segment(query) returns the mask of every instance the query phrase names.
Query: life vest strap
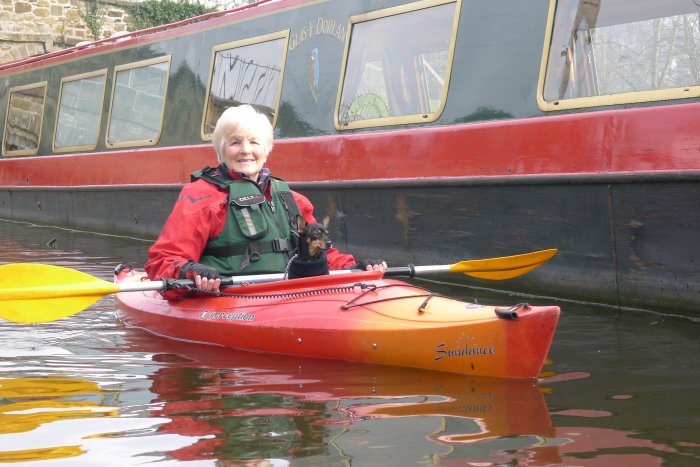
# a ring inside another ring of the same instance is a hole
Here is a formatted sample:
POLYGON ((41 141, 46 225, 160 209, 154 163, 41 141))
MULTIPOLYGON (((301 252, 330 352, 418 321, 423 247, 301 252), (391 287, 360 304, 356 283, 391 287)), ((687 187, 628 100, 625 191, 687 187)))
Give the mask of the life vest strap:
POLYGON ((248 243, 232 245, 226 245, 214 247, 209 246, 203 251, 203 255, 222 257, 227 256, 238 256, 246 254, 249 251, 254 251, 260 254, 275 252, 290 252, 293 248, 289 239, 279 238, 269 241, 262 242, 258 241, 248 243))

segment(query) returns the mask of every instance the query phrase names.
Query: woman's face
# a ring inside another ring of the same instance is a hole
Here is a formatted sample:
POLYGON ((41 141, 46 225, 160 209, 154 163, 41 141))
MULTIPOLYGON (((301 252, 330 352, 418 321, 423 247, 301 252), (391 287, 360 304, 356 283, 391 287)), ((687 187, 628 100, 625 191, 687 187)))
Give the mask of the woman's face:
POLYGON ((231 127, 226 133, 223 146, 223 161, 230 170, 237 172, 252 180, 257 181, 259 172, 263 167, 266 162, 269 151, 269 143, 264 133, 253 128, 247 128, 243 126, 231 127))

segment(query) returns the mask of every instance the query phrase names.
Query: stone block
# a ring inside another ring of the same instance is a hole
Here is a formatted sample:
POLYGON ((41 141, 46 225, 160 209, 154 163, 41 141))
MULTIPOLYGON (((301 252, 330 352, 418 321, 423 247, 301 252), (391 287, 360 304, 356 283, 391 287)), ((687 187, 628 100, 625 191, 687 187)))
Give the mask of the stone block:
POLYGON ((66 21, 73 23, 80 23, 81 21, 80 15, 77 9, 68 9, 65 13, 65 17, 66 21))
MULTIPOLYGON (((78 8, 84 8, 84 0, 0 0, 0 63, 18 59, 56 49, 56 44, 70 46, 91 37, 91 33, 86 29, 78 8), (32 44, 31 50, 15 51, 15 48, 24 42, 32 44), (41 51, 36 50, 36 44, 41 45, 41 51), (14 51, 10 57, 10 50, 14 51)), ((103 32, 105 36, 117 33, 122 33, 128 30, 127 20, 128 16, 124 8, 138 0, 100 0, 107 8, 104 17, 103 32)))
POLYGON ((28 3, 24 2, 15 2, 14 7, 14 8, 15 13, 27 13, 32 11, 32 5, 28 3))

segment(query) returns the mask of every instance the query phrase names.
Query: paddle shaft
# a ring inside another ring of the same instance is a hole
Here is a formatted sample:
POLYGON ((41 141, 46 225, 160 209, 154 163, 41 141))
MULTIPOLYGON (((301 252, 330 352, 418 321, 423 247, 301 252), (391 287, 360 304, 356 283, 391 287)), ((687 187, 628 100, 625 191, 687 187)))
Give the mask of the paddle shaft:
MULTIPOLYGON (((153 290, 162 291, 187 288, 195 286, 195 281, 191 279, 163 279, 165 280, 145 281, 131 283, 127 282, 119 284, 119 292, 149 291, 153 290)), ((239 276, 230 276, 222 278, 221 286, 224 287, 280 281, 285 279, 285 273, 272 273, 268 274, 262 274, 239 276)), ((385 271, 384 276, 404 276, 415 277, 417 270, 424 268, 432 268, 437 272, 449 272, 449 266, 417 267, 410 265, 405 267, 390 267, 385 271)), ((329 273, 335 275, 351 274, 360 270, 334 270, 329 273)))
MULTIPOLYGON (((66 268, 28 263, 22 264, 0 266, 9 272, 14 273, 20 268, 25 270, 27 276, 35 275, 49 277, 51 281, 45 285, 38 285, 27 278, 19 282, 27 282, 24 287, 10 287, 0 283, 0 301, 15 299, 24 300, 38 298, 53 298, 77 296, 96 296, 119 292, 149 291, 153 290, 162 291, 195 287, 195 281, 191 279, 168 279, 122 283, 118 285, 92 277, 86 274, 66 268), (79 277, 63 280, 63 273, 75 274, 79 277)), ((448 265, 436 265, 389 267, 384 273, 385 277, 405 276, 409 277, 445 273, 460 273, 495 280, 517 277, 539 266, 553 256, 557 250, 551 249, 507 257, 471 260, 467 260, 448 265)), ((271 273, 267 274, 243 275, 223 277, 221 285, 225 287, 279 281, 285 279, 285 273, 271 273)), ((355 269, 331 270, 332 275, 351 274, 360 270, 355 269)))

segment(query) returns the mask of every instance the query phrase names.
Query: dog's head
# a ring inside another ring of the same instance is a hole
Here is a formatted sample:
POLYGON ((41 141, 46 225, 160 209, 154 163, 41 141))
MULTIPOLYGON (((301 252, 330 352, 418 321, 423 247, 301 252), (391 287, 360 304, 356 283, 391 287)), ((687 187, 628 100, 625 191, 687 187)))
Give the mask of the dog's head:
POLYGON ((322 251, 328 250, 332 245, 327 228, 330 221, 330 214, 326 214, 320 223, 309 224, 304 220, 302 216, 297 216, 297 232, 299 236, 299 255, 302 260, 307 260, 316 257, 322 251))

